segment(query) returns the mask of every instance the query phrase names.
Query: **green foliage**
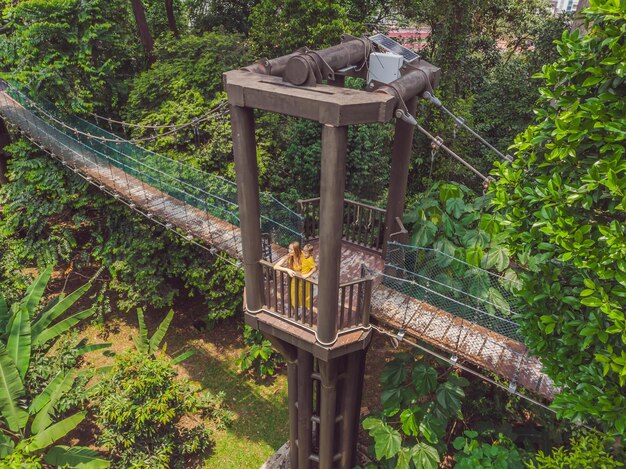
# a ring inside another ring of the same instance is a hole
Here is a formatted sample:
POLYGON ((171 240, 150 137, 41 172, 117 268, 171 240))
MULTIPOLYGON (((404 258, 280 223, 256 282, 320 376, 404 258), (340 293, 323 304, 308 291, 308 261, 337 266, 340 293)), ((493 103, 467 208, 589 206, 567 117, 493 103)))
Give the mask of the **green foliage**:
POLYGON ((506 229, 507 247, 516 261, 530 269, 520 294, 524 301, 522 331, 533 353, 540 357, 546 371, 561 389, 553 404, 561 416, 577 421, 593 419, 600 422, 606 431, 623 435, 626 430, 626 320, 625 314, 626 274, 625 254, 626 166, 624 160, 626 132, 626 86, 624 82, 626 51, 623 41, 626 24, 626 10, 618 1, 593 1, 584 14, 590 31, 583 37, 579 31, 564 32, 557 46, 560 57, 555 63, 545 66, 537 77, 545 80, 536 123, 517 137, 515 147, 517 154, 514 164, 498 164, 494 173, 500 177, 491 191, 501 226, 506 229))
MULTIPOLYGON (((140 354, 153 355, 160 350, 160 346, 166 334, 175 312, 171 309, 166 316, 158 326, 152 337, 148 338, 148 333, 144 318, 143 309, 139 308, 137 311, 138 324, 139 328, 139 336, 133 337, 136 349, 140 354)), ((185 352, 172 360, 172 364, 178 363, 192 356, 195 352, 194 350, 190 350, 185 352)), ((166 349, 164 345, 163 350, 166 349)))
POLYGON ((112 372, 97 385, 95 393, 96 412, 102 433, 98 438, 99 443, 108 449, 113 457, 115 467, 125 468, 129 467, 166 468, 183 467, 185 457, 208 450, 213 444, 212 430, 207 421, 215 420, 218 426, 228 425, 231 415, 221 407, 222 397, 210 395, 198 396, 197 391, 188 381, 175 379, 177 374, 171 363, 160 356, 152 356, 144 353, 128 351, 117 356, 112 372))
POLYGON ((571 439, 571 448, 560 447, 554 448, 549 456, 541 451, 536 455, 536 461, 529 461, 526 467, 534 469, 559 469, 563 468, 590 469, 594 469, 599 468, 608 469, 625 466, 624 464, 614 459, 612 455, 607 452, 603 439, 597 432, 590 432, 584 435, 571 439))
POLYGON ((374 456, 385 467, 408 468, 437 468, 446 446, 444 438, 449 421, 461 417, 461 403, 465 395, 463 389, 469 384, 465 379, 450 373, 445 381, 438 375, 437 371, 420 358, 408 353, 401 353, 384 367, 380 379, 382 384, 381 401, 383 405, 383 414, 367 417, 363 422, 363 427, 374 440, 374 456))
POLYGON ((486 269, 494 269, 500 272, 505 271, 509 266, 510 261, 508 251, 502 244, 505 236, 499 224, 494 222, 494 216, 486 210, 489 203, 489 196, 475 197, 470 189, 461 184, 438 181, 430 189, 417 197, 417 201, 410 205, 404 217, 404 221, 410 228, 411 233, 410 238, 411 244, 422 247, 431 247, 441 252, 465 261, 470 264, 486 269))
POLYGON ((39 457, 45 452, 44 460, 49 464, 62 466, 73 463, 79 456, 85 468, 108 467, 108 462, 96 452, 83 447, 52 446, 77 426, 86 417, 83 411, 62 418, 74 405, 83 402, 71 402, 72 396, 82 396, 72 389, 84 386, 85 382, 77 379, 78 375, 74 368, 80 355, 110 345, 104 344, 67 348, 61 336, 76 324, 94 313, 93 308, 61 318, 86 292, 91 286, 91 282, 66 297, 61 296, 51 301, 45 306, 39 306, 52 272, 52 267, 48 267, 29 286, 22 300, 8 308, 4 300, 0 301, 0 321, 3 327, 0 333, 0 434, 0 454, 4 457, 9 456, 11 467, 21 467, 20 464, 39 464, 39 457), (53 346, 58 352, 57 357, 68 361, 46 371, 55 373, 46 375, 41 370, 41 362, 53 346))
POLYGON ((240 357, 236 362, 242 371, 253 369, 256 374, 262 378, 273 376, 277 368, 283 364, 279 354, 273 350, 272 346, 270 341, 265 339, 260 332, 245 325, 243 335, 244 339, 244 343, 248 348, 240 357))
POLYGON ((455 456, 456 463, 454 467, 458 469, 490 468, 499 469, 521 469, 524 467, 519 452, 513 443, 502 434, 498 435, 498 439, 491 444, 487 443, 481 443, 477 440, 478 432, 466 430, 464 436, 455 438, 453 445, 455 449, 459 451, 455 456))
POLYGON ((133 69, 133 57, 138 50, 133 45, 133 34, 128 22, 119 20, 120 13, 128 14, 129 2, 121 0, 26 0, 14 3, 3 11, 3 18, 9 33, 0 35, 0 61, 5 70, 9 70, 12 77, 30 86, 55 102, 57 106, 79 113, 91 112, 96 107, 108 108, 119 99, 123 89, 120 85, 121 78, 133 69))
POLYGON ((273 0, 260 0, 252 9, 249 19, 251 26, 250 37, 256 58, 266 57, 271 58, 290 53, 303 46, 317 49, 337 44, 343 32, 357 33, 357 26, 349 21, 345 7, 338 2, 290 0, 283 0, 278 2, 273 0))

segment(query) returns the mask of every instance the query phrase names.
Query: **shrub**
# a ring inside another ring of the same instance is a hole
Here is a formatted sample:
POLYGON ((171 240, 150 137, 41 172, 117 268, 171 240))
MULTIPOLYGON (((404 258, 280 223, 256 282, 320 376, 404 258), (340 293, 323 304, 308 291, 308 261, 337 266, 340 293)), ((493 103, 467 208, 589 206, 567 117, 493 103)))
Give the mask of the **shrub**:
POLYGON ((499 469, 521 469, 523 466, 519 451, 512 441, 501 434, 498 435, 498 439, 491 444, 483 442, 483 444, 477 440, 478 432, 465 430, 464 436, 458 437, 453 441, 454 448, 460 451, 454 457, 457 463, 453 468, 458 469, 490 468, 499 469))
POLYGON ((279 354, 273 350, 271 343, 263 337, 261 333, 246 325, 244 325, 244 344, 249 348, 243 352, 237 362, 242 371, 253 370, 262 378, 273 376, 276 370, 282 363, 281 359, 279 354))
POLYGON ((566 449, 565 447, 560 447, 552 449, 552 454, 546 455, 541 451, 536 454, 536 466, 534 461, 530 461, 527 465, 528 468, 547 469, 597 469, 595 468, 609 469, 619 467, 623 467, 623 464, 615 460, 611 455, 606 452, 604 442, 598 433, 593 432, 571 440, 571 447, 566 449))
POLYGON ((184 466, 185 457, 205 451, 213 445, 212 431, 205 418, 215 420, 220 425, 228 424, 231 416, 221 408, 221 397, 209 395, 198 397, 195 389, 188 381, 175 379, 177 374, 170 362, 160 355, 155 356, 136 351, 129 351, 117 356, 115 364, 109 375, 96 388, 96 413, 102 432, 98 439, 98 443, 110 450, 116 467, 175 468, 184 466))

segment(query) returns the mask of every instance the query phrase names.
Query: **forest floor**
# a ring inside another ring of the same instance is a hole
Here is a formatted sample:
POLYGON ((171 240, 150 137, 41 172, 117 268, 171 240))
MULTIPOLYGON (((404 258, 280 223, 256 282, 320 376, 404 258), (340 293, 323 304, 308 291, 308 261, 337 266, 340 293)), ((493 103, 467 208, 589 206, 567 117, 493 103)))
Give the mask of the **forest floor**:
MULTIPOLYGON (((204 389, 216 394, 221 391, 225 393, 225 406, 235 414, 234 422, 225 430, 217 430, 215 434, 215 445, 204 461, 204 467, 225 469, 236 468, 258 468, 288 440, 288 417, 286 367, 282 367, 273 378, 259 381, 252 374, 240 371, 236 361, 246 348, 243 342, 243 324, 241 318, 232 318, 207 329, 199 330, 193 326, 195 322, 206 317, 206 306, 194 299, 184 299, 174 305, 175 315, 164 340, 167 355, 173 357, 190 349, 197 351, 194 355, 176 366, 179 376, 197 383, 204 389)), ((138 335, 138 325, 135 311, 125 313, 118 312, 107 315, 104 324, 85 324, 78 333, 79 338, 87 337, 90 343, 111 342, 110 351, 118 353, 134 347, 132 337, 138 335)), ((382 369, 396 351, 387 340, 380 336, 375 336, 368 355, 361 415, 380 408, 380 385, 378 379, 382 369)), ((86 419, 73 436, 71 443, 94 446, 97 430, 92 419, 86 419)), ((97 351, 86 355, 83 367, 112 365, 114 358, 97 351)), ((166 311, 146 311, 145 318, 149 335, 153 333, 160 321, 164 318, 166 311)))

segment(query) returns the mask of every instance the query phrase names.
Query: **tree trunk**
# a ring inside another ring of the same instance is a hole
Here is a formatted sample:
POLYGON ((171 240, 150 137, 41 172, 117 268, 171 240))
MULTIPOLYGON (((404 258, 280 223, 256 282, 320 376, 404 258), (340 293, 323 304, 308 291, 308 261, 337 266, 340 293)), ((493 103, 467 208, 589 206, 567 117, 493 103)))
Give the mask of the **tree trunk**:
POLYGON ((174 36, 178 37, 178 33, 176 21, 174 13, 173 4, 173 0, 165 0, 165 4, 166 14, 170 31, 174 34, 174 36))
POLYGON ((136 21, 140 38, 141 41, 148 56, 148 61, 150 65, 154 62, 153 50, 154 42, 149 30, 144 7, 141 0, 131 0, 133 11, 136 21))
POLYGON ((0 117, 0 186, 9 182, 6 177, 7 169, 7 162, 9 157, 8 153, 4 152, 4 147, 11 143, 10 136, 6 127, 3 120, 0 117))

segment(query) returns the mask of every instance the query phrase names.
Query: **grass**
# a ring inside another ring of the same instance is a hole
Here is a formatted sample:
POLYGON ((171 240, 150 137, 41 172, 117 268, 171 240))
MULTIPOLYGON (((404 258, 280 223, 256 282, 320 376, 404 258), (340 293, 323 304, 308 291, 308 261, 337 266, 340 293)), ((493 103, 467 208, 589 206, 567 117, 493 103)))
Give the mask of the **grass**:
MULTIPOLYGON (((226 405, 235 415, 234 421, 228 429, 215 432, 215 446, 205 460, 204 468, 258 468, 288 440, 287 380, 285 374, 281 373, 269 381, 260 382, 239 371, 236 361, 244 349, 240 321, 233 319, 224 322, 207 331, 198 331, 192 326, 193 320, 203 316, 185 308, 176 313, 164 341, 168 355, 173 357, 191 348, 197 352, 190 358, 176 366, 179 376, 190 379, 215 393, 224 392, 226 405)), ((80 336, 89 338, 89 343, 112 342, 111 350, 117 353, 134 346, 131 338, 138 333, 137 322, 134 313, 120 313, 107 318, 104 338, 102 327, 90 326, 81 331, 80 336)), ((87 365, 100 366, 112 363, 113 358, 94 352, 87 355, 87 365)), ((150 335, 165 314, 161 312, 147 312, 145 317, 150 335)), ((80 444, 93 444, 93 441, 84 441, 79 437, 80 444)))

